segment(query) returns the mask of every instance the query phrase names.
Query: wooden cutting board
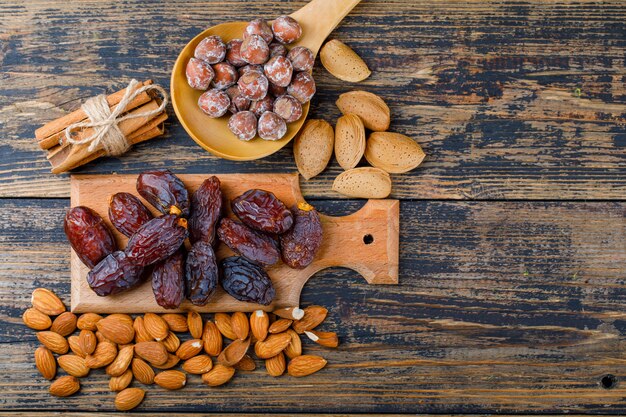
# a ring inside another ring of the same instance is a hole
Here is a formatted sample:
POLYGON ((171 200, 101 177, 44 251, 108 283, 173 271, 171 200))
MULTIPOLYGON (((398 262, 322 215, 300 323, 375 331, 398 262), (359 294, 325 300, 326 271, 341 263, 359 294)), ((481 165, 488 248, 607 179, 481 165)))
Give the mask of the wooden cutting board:
MULTIPOLYGON (((185 300, 179 311, 195 310, 201 312, 253 311, 260 308, 270 311, 276 308, 298 306, 301 290, 309 278, 317 272, 328 267, 346 267, 357 271, 371 284, 398 284, 399 210, 399 201, 388 200, 369 200, 358 212, 342 217, 334 217, 321 214, 324 238, 321 248, 312 264, 302 270, 292 269, 280 262, 267 270, 276 290, 275 300, 269 307, 237 301, 219 288, 207 305, 200 307, 194 306, 185 300)), ((106 297, 99 297, 90 289, 86 281, 88 269, 71 250, 71 308, 73 312, 120 313, 136 313, 174 311, 161 308, 155 301, 149 281, 128 292, 106 297)), ((102 216, 112 230, 120 248, 125 248, 127 238, 114 229, 108 219, 108 202, 111 195, 117 192, 128 192, 138 196, 135 186, 137 175, 73 175, 71 179, 71 207, 82 205, 89 207, 102 216)), ((288 206, 304 200, 301 194, 298 174, 219 174, 223 193, 228 201, 250 189, 257 188, 271 191, 288 206)), ((191 193, 195 191, 210 174, 179 175, 191 193)), ((219 260, 233 254, 223 243, 217 253, 219 260)), ((228 215, 232 216, 230 204, 226 204, 228 215)), ((153 208, 142 199, 146 206, 153 208)))

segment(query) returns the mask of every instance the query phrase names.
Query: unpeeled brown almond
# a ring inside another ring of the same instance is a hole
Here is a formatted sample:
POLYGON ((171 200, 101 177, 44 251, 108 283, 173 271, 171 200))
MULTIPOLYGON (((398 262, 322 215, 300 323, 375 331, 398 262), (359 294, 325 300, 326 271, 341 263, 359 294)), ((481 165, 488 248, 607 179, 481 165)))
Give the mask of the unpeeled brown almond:
POLYGON ((58 316, 52 323, 50 330, 59 334, 64 337, 66 337, 73 333, 76 329, 77 318, 76 315, 70 312, 64 312, 58 316))
POLYGON ((70 375, 65 376, 61 377, 52 383, 49 389, 50 394, 59 397, 66 397, 71 395, 77 392, 80 388, 80 384, 77 378, 70 375))
POLYGON ((115 400, 115 405, 117 410, 122 411, 127 411, 132 409, 138 406, 143 400, 145 393, 142 389, 138 388, 126 388, 117 394, 115 400))
POLYGON ((33 291, 32 295, 31 300, 33 307, 45 314, 51 316, 55 316, 63 313, 66 309, 62 302, 54 293, 49 290, 42 288, 38 288, 33 291))
POLYGON ((359 116, 363 122, 364 126, 368 129, 375 131, 384 131, 389 128, 390 120, 390 110, 386 103, 378 95, 364 91, 357 90, 341 94, 335 104, 343 114, 355 114, 359 116))
POLYGON ((68 352, 69 346, 67 340, 62 336, 55 332, 49 331, 42 331, 37 333, 37 337, 39 341, 51 351, 58 354, 64 354, 68 352))
POLYGON ((355 114, 346 114, 338 119, 335 128, 335 156, 337 161, 344 170, 354 168, 362 158, 366 148, 365 128, 363 122, 359 116, 355 114))
POLYGON ((329 163, 333 151, 334 135, 332 126, 327 121, 316 119, 310 119, 305 124, 296 138, 293 147, 294 156, 296 164, 301 175, 307 180, 314 177, 323 171, 329 163))
POLYGON ((155 383, 163 388, 170 390, 176 390, 182 388, 186 383, 186 374, 180 371, 174 370, 167 370, 159 373, 155 376, 154 381, 155 383))
POLYGON ((352 49, 342 42, 338 40, 331 40, 324 45, 320 51, 320 57, 322 64, 326 69, 330 73, 337 78, 350 82, 359 82, 369 77, 371 72, 363 60, 352 49))
POLYGON ((156 314, 152 313, 146 313, 143 318, 143 322, 146 330, 156 341, 160 341, 164 339, 168 336, 169 332, 169 327, 166 321, 156 314))
POLYGON ((232 367, 220 364, 216 364, 210 371, 202 375, 202 381, 211 386, 219 386, 224 384, 230 380, 233 376, 236 370, 232 367))
POLYGON ((220 331, 215 323, 211 321, 207 321, 205 324, 203 333, 202 338, 204 350, 208 355, 213 356, 218 356, 222 350, 223 341, 222 339, 222 335, 220 331))
POLYGON ((234 312, 231 317, 231 326, 238 339, 244 340, 248 337, 249 329, 249 322, 248 318, 246 314, 242 312, 234 312))
POLYGON ((52 322, 49 316, 34 308, 28 308, 23 314, 22 318, 24 323, 30 328, 36 330, 45 330, 51 327, 52 322))
POLYGON ((420 146, 413 139, 401 134, 390 132, 372 132, 368 138, 365 152, 365 156, 368 162, 373 166, 384 170, 389 173, 403 173, 412 170, 421 164, 425 157, 425 154, 420 146))
POLYGON ((61 368, 68 374, 77 377, 84 377, 89 374, 90 368, 86 364, 85 359, 73 354, 65 354, 67 355, 62 355, 57 358, 58 363, 61 368))
POLYGON ((202 335, 203 329, 203 322, 200 314, 194 311, 189 311, 187 318, 188 330, 191 334, 194 339, 200 339, 202 335))
POLYGON ((35 351, 34 358, 35 356, 35 364, 37 368, 43 377, 49 380, 51 380, 55 377, 57 368, 55 359, 53 355, 49 349, 44 346, 39 346, 35 351))
POLYGON ((98 331, 101 332, 104 337, 117 344, 129 344, 134 338, 135 332, 132 319, 129 321, 122 317, 112 314, 103 319, 98 321, 96 324, 98 331))
POLYGON ((168 325, 170 330, 174 332, 188 332, 188 326, 187 317, 181 314, 175 313, 167 313, 162 315, 161 314, 161 318, 166 321, 168 325))
POLYGON ((161 365, 165 364, 168 360, 169 356, 165 346, 161 343, 154 341, 149 341, 147 342, 140 342, 135 345, 135 352, 138 356, 154 365, 161 365))
POLYGON ((290 376, 297 377, 301 377, 309 375, 318 371, 324 367, 328 363, 325 359, 319 356, 313 355, 303 355, 292 359, 289 363, 288 368, 288 372, 290 376))
POLYGON ((250 315, 250 330, 257 341, 263 341, 267 337, 269 325, 269 317, 265 311, 261 310, 257 310, 250 315))
POLYGON ((386 198, 391 192, 391 179, 388 173, 382 169, 369 167, 363 167, 359 168, 354 168, 343 172, 335 178, 332 188, 335 191, 350 197, 359 198, 386 198))

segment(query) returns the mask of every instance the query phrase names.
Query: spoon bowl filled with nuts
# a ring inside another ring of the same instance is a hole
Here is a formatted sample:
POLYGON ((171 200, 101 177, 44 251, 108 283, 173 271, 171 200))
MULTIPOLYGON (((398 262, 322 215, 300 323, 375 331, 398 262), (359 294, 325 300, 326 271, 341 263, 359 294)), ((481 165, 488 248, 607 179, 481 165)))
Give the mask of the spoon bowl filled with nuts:
POLYGON ((311 72, 317 53, 325 38, 361 0, 313 0, 290 16, 280 16, 269 22, 257 18, 249 22, 232 22, 216 25, 204 31, 194 38, 184 47, 175 63, 171 78, 171 96, 174 109, 179 120, 192 139, 205 149, 217 156, 231 160, 254 160, 273 154, 287 144, 297 133, 305 122, 316 87, 311 72))

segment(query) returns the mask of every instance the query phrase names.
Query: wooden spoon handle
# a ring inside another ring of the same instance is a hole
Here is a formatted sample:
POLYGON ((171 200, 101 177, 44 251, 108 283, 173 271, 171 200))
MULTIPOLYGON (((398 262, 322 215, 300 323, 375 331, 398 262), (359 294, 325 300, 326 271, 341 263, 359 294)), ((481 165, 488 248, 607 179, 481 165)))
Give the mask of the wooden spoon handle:
POLYGON ((316 56, 324 41, 343 19, 361 0, 311 0, 308 4, 290 15, 292 17, 299 22, 303 31, 303 36, 295 45, 308 47, 316 56))

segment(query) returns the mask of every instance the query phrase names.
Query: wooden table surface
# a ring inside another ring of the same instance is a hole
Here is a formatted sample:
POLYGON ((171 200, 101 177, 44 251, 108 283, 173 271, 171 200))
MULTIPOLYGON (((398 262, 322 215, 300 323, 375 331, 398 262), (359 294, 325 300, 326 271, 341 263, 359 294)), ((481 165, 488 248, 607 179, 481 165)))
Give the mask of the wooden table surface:
MULTIPOLYGON (((400 286, 372 286, 351 270, 325 270, 311 279, 303 291, 302 305, 321 304, 331 309, 324 327, 340 334, 340 349, 322 352, 330 363, 325 370, 305 379, 271 378, 262 370, 239 376, 222 388, 210 389, 194 377, 183 391, 171 392, 152 386, 139 410, 153 415, 160 412, 393 413, 626 413, 626 360, 623 334, 626 330, 626 9, 625 1, 468 1, 364 0, 331 36, 350 44, 372 68, 372 77, 354 86, 333 78, 318 64, 314 71, 319 91, 313 102, 311 116, 334 122, 339 114, 333 102, 340 93, 357 88, 379 93, 391 104, 392 130, 414 137, 429 155, 423 165, 409 174, 393 176, 393 197, 401 199, 400 286)), ((69 248, 62 230, 62 217, 69 204, 69 175, 50 175, 49 166, 33 139, 36 127, 75 108, 88 97, 121 87, 132 78, 153 79, 166 87, 177 52, 202 29, 223 22, 273 16, 298 9, 303 1, 86 1, 0 0, 0 347, 0 409, 32 416, 34 411, 113 411, 113 397, 103 372, 94 372, 84 383, 81 393, 69 399, 52 398, 33 364, 36 336, 20 322, 34 287, 50 287, 69 302, 69 248)), ((294 172, 291 146, 264 160, 243 163, 220 160, 195 145, 172 115, 166 136, 137 146, 125 157, 104 159, 77 170, 81 173, 137 173, 148 167, 166 167, 180 173, 294 172)), ((329 188, 340 167, 334 162, 321 176, 301 184, 306 197, 327 214, 354 212, 363 202, 343 199, 329 188)), ((305 344, 307 352, 320 352, 313 344, 305 344)))

